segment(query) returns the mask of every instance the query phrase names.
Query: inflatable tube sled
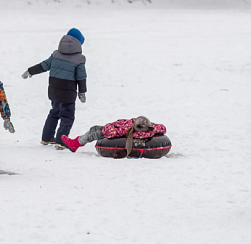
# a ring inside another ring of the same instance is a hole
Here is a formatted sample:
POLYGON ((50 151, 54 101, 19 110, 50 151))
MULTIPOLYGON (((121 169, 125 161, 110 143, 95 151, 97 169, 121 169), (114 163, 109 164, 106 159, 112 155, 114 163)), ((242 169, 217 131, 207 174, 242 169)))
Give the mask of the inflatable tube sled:
MULTIPOLYGON (((145 143, 145 146, 140 145, 136 146, 133 144, 132 150, 129 156, 129 158, 142 158, 140 157, 151 158, 156 159, 166 155, 170 150, 172 145, 170 140, 167 136, 163 135, 164 136, 155 136, 145 143)), ((105 139, 98 140, 95 146, 96 149, 99 154, 104 157, 121 158, 125 157, 126 155, 126 138, 115 138, 111 139, 103 138, 105 139)))

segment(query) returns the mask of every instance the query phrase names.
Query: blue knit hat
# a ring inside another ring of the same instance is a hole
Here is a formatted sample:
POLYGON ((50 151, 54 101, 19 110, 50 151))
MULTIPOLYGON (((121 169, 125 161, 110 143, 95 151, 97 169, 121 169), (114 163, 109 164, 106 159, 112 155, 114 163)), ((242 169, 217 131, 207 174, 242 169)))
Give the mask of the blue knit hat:
POLYGON ((84 43, 85 39, 81 32, 77 29, 75 28, 73 28, 69 30, 67 34, 68 35, 72 36, 80 41, 81 45, 84 43))

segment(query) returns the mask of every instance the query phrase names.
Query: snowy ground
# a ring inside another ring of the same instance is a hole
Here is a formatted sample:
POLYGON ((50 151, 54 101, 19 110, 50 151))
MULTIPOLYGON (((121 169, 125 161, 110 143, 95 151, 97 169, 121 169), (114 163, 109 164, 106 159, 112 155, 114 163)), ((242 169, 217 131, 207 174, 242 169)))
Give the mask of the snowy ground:
POLYGON ((0 175, 0 244, 43 244, 77 244, 81 243, 102 244, 251 244, 251 158, 250 154, 251 128, 250 80, 251 74, 251 11, 246 9, 240 10, 171 10, 146 7, 129 8, 90 7, 86 6, 70 8, 59 5, 23 5, 20 1, 12 4, 0 1, 0 80, 4 83, 11 109, 16 132, 13 136, 0 127, 0 169, 17 173, 17 175, 0 175), (61 37, 72 27, 79 28, 87 38, 83 48, 87 60, 88 83, 87 104, 82 104, 77 100, 76 120, 71 133, 72 137, 82 134, 93 124, 103 125, 121 118, 130 118, 142 115, 149 117, 153 122, 166 124, 168 136, 174 144, 168 156, 157 160, 144 159, 134 160, 125 159, 119 160, 100 157, 94 147, 95 143, 87 145, 74 154, 69 151, 57 151, 51 146, 40 146, 41 131, 50 106, 47 96, 48 73, 23 81, 20 76, 28 67, 44 60, 55 50, 61 37))

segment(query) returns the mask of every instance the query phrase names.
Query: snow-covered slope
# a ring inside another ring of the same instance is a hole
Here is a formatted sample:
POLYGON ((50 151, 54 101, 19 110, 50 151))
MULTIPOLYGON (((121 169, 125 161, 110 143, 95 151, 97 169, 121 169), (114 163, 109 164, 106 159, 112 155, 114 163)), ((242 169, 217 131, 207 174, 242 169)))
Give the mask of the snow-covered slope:
POLYGON ((0 169, 18 173, 18 175, 0 175, 0 244, 34 243, 67 244, 89 243, 96 244, 167 244, 213 244, 250 244, 251 213, 250 188, 251 183, 250 148, 251 115, 250 102, 250 59, 251 41, 250 10, 197 10, 156 8, 149 4, 144 7, 91 7, 83 2, 80 6, 71 8, 65 3, 45 3, 31 1, 0 1, 0 79, 4 84, 11 108, 13 123, 17 131, 13 136, 0 127, 0 169), (83 51, 87 58, 88 88, 86 104, 81 104, 77 99, 75 124, 71 132, 72 138, 83 133, 94 124, 102 125, 120 118, 129 118, 141 115, 149 117, 153 122, 165 124, 173 146, 169 155, 158 160, 141 159, 137 160, 101 158, 94 148, 95 143, 87 145, 74 154, 69 151, 57 151, 51 146, 40 146, 41 131, 50 106, 47 96, 48 73, 22 80, 21 75, 28 67, 44 60, 55 50, 61 37, 72 27, 80 28, 86 38, 83 51))
POLYGON ((103 8, 107 6, 110 8, 115 8, 119 7, 128 8, 167 8, 182 9, 186 8, 195 9, 220 9, 246 9, 251 7, 251 0, 27 0, 11 1, 1 0, 0 3, 1 7, 8 7, 13 9, 24 8, 29 6, 29 8, 36 7, 40 8, 46 6, 50 8, 67 8, 68 10, 72 8, 79 8, 77 9, 86 8, 103 8))

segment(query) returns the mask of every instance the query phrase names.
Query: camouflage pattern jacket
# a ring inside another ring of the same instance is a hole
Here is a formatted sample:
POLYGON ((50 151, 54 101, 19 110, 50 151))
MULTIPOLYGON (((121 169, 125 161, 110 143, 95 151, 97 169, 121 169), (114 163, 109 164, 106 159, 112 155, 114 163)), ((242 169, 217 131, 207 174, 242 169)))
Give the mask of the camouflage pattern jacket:
POLYGON ((0 80, 0 110, 1 116, 3 119, 10 118, 11 115, 8 102, 7 101, 6 93, 5 92, 3 86, 3 84, 0 80))
MULTIPOLYGON (((103 128, 102 130, 102 134, 107 138, 124 137, 126 137, 127 131, 133 126, 135 119, 136 118, 133 118, 129 120, 125 119, 121 119, 111 123, 106 124, 103 128)), ((166 127, 164 126, 165 125, 152 123, 152 126, 155 128, 151 131, 141 132, 134 132, 133 134, 133 138, 143 139, 148 138, 150 138, 157 135, 162 135, 166 133, 166 127)))

